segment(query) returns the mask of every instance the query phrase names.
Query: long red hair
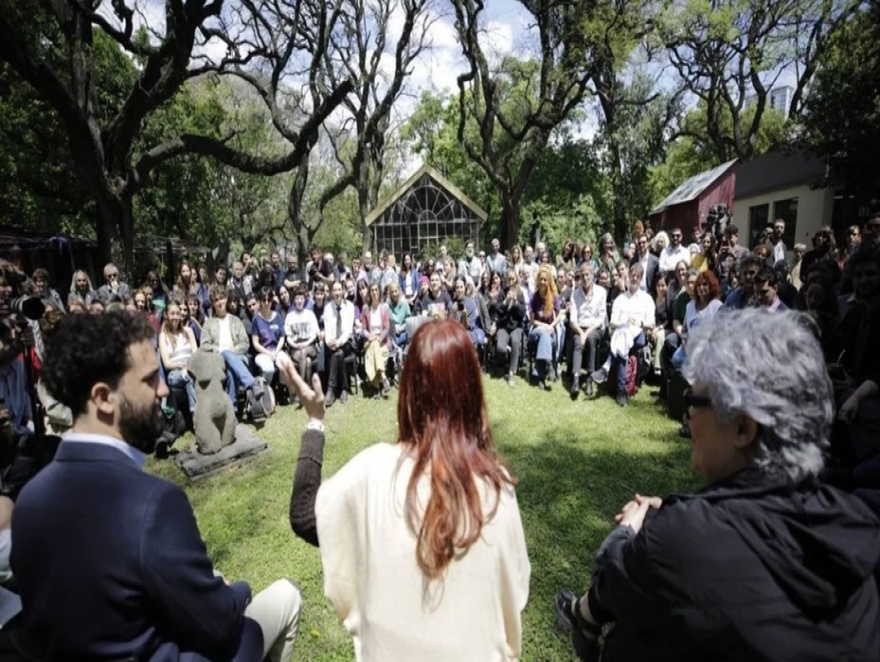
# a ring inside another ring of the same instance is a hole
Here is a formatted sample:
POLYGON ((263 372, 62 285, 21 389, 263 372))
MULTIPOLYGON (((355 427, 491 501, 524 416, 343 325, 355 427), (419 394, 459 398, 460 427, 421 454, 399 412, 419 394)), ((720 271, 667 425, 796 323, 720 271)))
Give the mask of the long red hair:
POLYGON ((415 465, 408 483, 405 507, 408 524, 417 537, 417 564, 430 580, 439 578, 454 557, 467 550, 480 536, 482 528, 495 514, 503 484, 515 485, 515 480, 508 472, 495 450, 485 405, 480 366, 473 344, 462 325, 449 320, 425 323, 414 335, 401 376, 398 406, 398 442, 407 445, 414 457, 415 465), (490 512, 484 513, 477 478, 484 480, 495 490, 495 502, 490 512), (430 473, 430 496, 421 515, 416 487, 426 470, 430 473))

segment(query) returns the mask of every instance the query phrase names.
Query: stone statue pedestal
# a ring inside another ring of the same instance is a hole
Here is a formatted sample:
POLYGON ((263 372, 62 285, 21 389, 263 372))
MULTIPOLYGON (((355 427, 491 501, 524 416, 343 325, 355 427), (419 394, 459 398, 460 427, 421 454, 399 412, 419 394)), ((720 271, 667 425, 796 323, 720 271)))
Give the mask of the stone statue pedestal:
POLYGON ((195 443, 188 451, 177 454, 175 461, 186 476, 194 482, 217 474, 231 467, 236 466, 247 460, 258 456, 269 451, 268 445, 256 436, 248 426, 238 424, 235 429, 235 441, 212 454, 200 454, 196 449, 195 443))

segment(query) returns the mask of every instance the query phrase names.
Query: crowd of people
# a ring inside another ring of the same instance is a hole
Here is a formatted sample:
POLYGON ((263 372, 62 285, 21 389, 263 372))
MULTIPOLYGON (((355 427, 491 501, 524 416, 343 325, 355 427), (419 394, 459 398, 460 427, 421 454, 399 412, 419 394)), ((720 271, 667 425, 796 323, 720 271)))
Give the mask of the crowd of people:
MULTIPOLYGON (((644 372, 671 402, 682 379, 683 432, 692 438, 692 463, 708 485, 696 495, 661 498, 636 495, 615 518, 618 525, 598 551, 588 591, 561 591, 554 607, 582 659, 635 659, 879 659, 880 603, 877 584, 880 538, 880 214, 873 215, 838 251, 828 228, 816 233, 812 252, 784 246, 785 222, 777 219, 751 251, 740 245, 735 225, 719 233, 652 232, 639 224, 621 248, 606 234, 596 248, 568 241, 554 260, 542 244, 503 252, 497 239, 485 255, 468 242, 463 255, 418 259, 388 255, 333 258, 313 245, 305 269, 275 253, 258 270, 247 255, 209 280, 189 263, 180 264, 177 284, 169 290, 154 271, 137 290, 124 284, 112 263, 104 268, 105 284, 94 291, 86 273, 76 272, 66 302, 39 269, 18 288, 41 299, 45 312, 33 324, 33 361, 47 425, 70 428, 54 460, 13 496, 0 496, 0 555, 12 532, 11 564, 23 608, 12 639, 32 659, 291 659, 302 599, 295 583, 282 579, 252 598, 247 584, 223 581, 209 561, 190 506, 180 488, 139 471, 159 437, 170 386, 184 392, 187 406, 198 407, 186 365, 195 351, 218 351, 225 359, 228 397, 275 387, 288 389, 309 415, 291 490, 290 521, 294 533, 321 550, 326 595, 353 637, 357 659, 519 659, 531 568, 515 494, 516 478, 495 451, 483 395, 481 364, 514 386, 521 369, 540 390, 561 378, 573 399, 593 396, 606 381, 622 407, 644 372), (370 446, 322 484, 325 412, 359 380, 379 399, 398 383, 398 443, 370 446)), ((12 434, 34 435, 30 394, 15 395, 23 361, 15 351, 0 352, 5 426, 12 434)))
POLYGON ((112 263, 103 268, 104 283, 95 289, 87 273, 76 270, 65 298, 53 287, 46 269, 36 269, 30 281, 30 291, 43 299, 49 317, 58 312, 98 314, 107 310, 130 309, 143 313, 154 327, 162 374, 172 391, 186 393, 171 405, 196 407, 195 390, 185 366, 198 348, 221 352, 228 372, 227 391, 240 412, 247 389, 257 400, 270 388, 282 404, 290 390, 285 368, 291 364, 307 380, 313 371, 321 375, 327 405, 346 400, 355 385, 367 385, 364 394, 387 398, 402 364, 410 334, 425 320, 452 318, 463 323, 486 369, 515 386, 519 372, 543 391, 561 378, 572 398, 594 397, 603 382, 622 407, 643 379, 655 380, 662 398, 686 361, 688 337, 698 324, 722 311, 759 307, 771 312, 795 309, 810 313, 819 327, 828 362, 833 364, 842 352, 850 326, 840 323, 857 299, 851 265, 857 248, 877 243, 876 215, 863 226, 851 225, 839 250, 829 227, 814 233, 812 250, 784 244, 785 221, 776 219, 749 252, 739 241, 739 228, 729 224, 718 234, 696 227, 687 236, 678 227, 656 232, 636 222, 631 235, 619 248, 611 234, 603 235, 596 244, 567 241, 554 259, 543 243, 502 251, 498 239, 492 240, 488 254, 468 242, 463 255, 453 256, 441 245, 437 257, 395 256, 381 250, 376 261, 368 250, 362 257, 332 256, 311 245, 309 262, 301 270, 296 255, 274 251, 261 261, 246 253, 229 268, 218 266, 211 275, 186 260, 178 266, 175 283, 169 288, 158 271, 149 272, 140 288, 129 287, 112 263))

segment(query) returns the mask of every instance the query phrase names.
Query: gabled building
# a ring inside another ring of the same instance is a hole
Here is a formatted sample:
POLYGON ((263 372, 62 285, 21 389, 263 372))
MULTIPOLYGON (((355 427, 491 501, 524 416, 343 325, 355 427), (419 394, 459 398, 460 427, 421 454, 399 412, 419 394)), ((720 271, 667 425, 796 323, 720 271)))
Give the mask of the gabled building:
POLYGON ((486 220, 487 214, 458 188, 432 167, 424 165, 391 195, 381 202, 367 218, 366 223, 373 235, 373 245, 377 251, 384 249, 399 257, 405 252, 420 256, 428 248, 444 243, 450 237, 456 237, 466 241, 471 240, 478 244, 480 224, 486 220))
POLYGON ((736 165, 738 161, 734 159, 709 170, 700 173, 688 179, 679 186, 649 213, 650 224, 655 230, 674 228, 681 228, 689 238, 692 228, 705 226, 710 209, 716 205, 723 204, 732 210, 734 203, 734 192, 736 184, 736 165))

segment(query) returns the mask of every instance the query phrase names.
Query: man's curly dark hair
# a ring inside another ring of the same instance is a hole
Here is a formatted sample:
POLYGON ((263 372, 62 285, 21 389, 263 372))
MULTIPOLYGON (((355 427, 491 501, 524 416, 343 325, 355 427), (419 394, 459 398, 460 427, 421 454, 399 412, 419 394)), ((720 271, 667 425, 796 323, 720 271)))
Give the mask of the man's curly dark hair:
POLYGON ((85 412, 91 389, 96 383, 105 382, 112 388, 116 388, 124 374, 130 367, 129 347, 143 341, 153 342, 155 332, 145 316, 131 311, 119 311, 98 315, 67 315, 50 336, 46 338, 42 377, 49 392, 72 411, 75 417, 85 412))

